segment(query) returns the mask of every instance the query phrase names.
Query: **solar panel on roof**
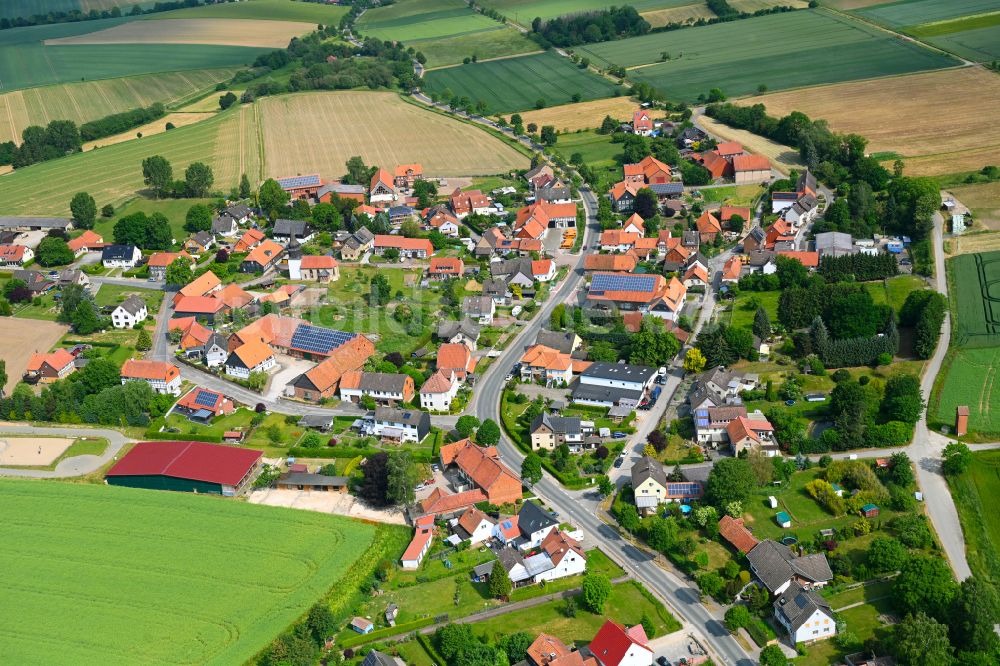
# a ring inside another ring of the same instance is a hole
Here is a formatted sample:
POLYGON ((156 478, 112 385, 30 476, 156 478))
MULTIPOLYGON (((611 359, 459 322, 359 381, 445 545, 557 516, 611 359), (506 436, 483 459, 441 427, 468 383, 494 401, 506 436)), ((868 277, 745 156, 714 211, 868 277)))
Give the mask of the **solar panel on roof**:
POLYGON ((357 333, 350 333, 317 327, 306 324, 300 324, 294 332, 291 343, 292 348, 309 352, 328 353, 356 337, 357 333))
POLYGON ((656 276, 652 275, 618 275, 598 274, 593 277, 591 284, 591 291, 633 291, 648 292, 653 290, 656 280, 656 276))
POLYGON ((321 184, 319 176, 314 174, 314 175, 299 176, 283 178, 278 180, 279 185, 284 189, 294 188, 299 187, 318 186, 321 184))
POLYGON ((700 488, 699 484, 691 482, 676 482, 667 484, 667 492, 671 495, 694 495, 699 493, 700 488))
POLYGON ((512 528, 512 524, 510 520, 507 520, 503 521, 502 525, 505 530, 508 530, 512 528))
POLYGON ((195 404, 206 407, 213 407, 217 400, 218 394, 203 390, 200 390, 195 397, 195 404))

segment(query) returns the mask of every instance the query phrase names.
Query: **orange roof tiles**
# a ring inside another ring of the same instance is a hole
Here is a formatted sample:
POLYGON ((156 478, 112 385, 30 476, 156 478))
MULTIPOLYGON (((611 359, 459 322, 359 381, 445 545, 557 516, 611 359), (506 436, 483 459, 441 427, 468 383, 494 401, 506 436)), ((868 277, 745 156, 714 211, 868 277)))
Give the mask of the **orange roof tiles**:
POLYGON ((638 332, 641 328, 643 316, 641 312, 637 311, 629 311, 622 314, 623 323, 627 331, 634 333, 638 332))
POLYGON ((701 156, 702 164, 710 173, 713 178, 718 178, 722 177, 730 170, 731 166, 727 160, 714 151, 710 151, 705 153, 701 156))
POLYGON ((445 343, 440 346, 437 353, 436 365, 437 369, 452 370, 458 372, 460 376, 464 376, 464 373, 470 371, 474 366, 470 349, 464 343, 445 343))
POLYGON ((210 296, 181 296, 175 304, 175 311, 183 313, 208 314, 216 314, 225 307, 225 303, 220 299, 210 296))
MULTIPOLYGON (((195 279, 183 288, 178 291, 178 296, 202 296, 220 287, 221 281, 212 271, 208 271, 195 279)), ((177 297, 174 298, 176 303, 177 297)))
MULTIPOLYGON (((650 275, 653 279, 650 291, 617 291, 605 290, 600 293, 589 293, 588 298, 596 300, 604 300, 616 302, 652 303, 664 297, 667 290, 667 282, 663 275, 650 275)), ((621 274, 613 273, 595 273, 594 276, 605 275, 619 276, 621 274)))
POLYGON ((481 511, 473 507, 469 507, 460 517, 458 523, 467 532, 471 534, 475 531, 484 520, 493 524, 494 521, 481 511))
POLYGON ((488 499, 482 490, 476 489, 454 494, 448 493, 440 488, 436 488, 427 499, 421 501, 421 511, 428 514, 448 513, 484 501, 488 499))
POLYGON ((79 236, 67 242, 68 246, 72 251, 76 252, 84 248, 91 248, 105 244, 103 238, 92 230, 86 230, 79 236))
POLYGON ((251 250, 244 260, 251 263, 256 263, 261 266, 266 266, 274 262, 284 249, 280 244, 267 238, 251 250))
POLYGON ((582 558, 586 559, 583 549, 577 541, 570 537, 561 530, 557 529, 550 532, 545 538, 540 545, 541 549, 547 553, 554 564, 558 565, 569 552, 574 552, 582 558))
POLYGON ((723 270, 723 279, 730 280, 739 280, 742 269, 742 262, 738 256, 732 256, 726 263, 723 270))
POLYGON ((542 632, 531 644, 527 650, 527 654, 530 658, 530 662, 536 666, 549 666, 555 660, 568 655, 572 652, 562 641, 555 637, 542 632))
POLYGON ((622 181, 622 182, 617 183, 611 188, 610 192, 612 199, 617 200, 627 193, 629 193, 633 196, 637 195, 637 191, 633 184, 622 181))
POLYGON ((733 167, 735 172, 752 171, 770 171, 771 167, 770 163, 767 157, 763 155, 740 155, 733 158, 733 167))
POLYGON ((584 269, 590 271, 604 271, 631 272, 637 266, 637 260, 634 255, 626 254, 590 254, 585 256, 584 265, 584 269))
POLYGON ((641 237, 638 233, 632 232, 626 232, 619 229, 612 229, 601 232, 599 243, 603 246, 618 246, 627 245, 632 246, 641 237))
POLYGON ((395 248, 400 250, 413 251, 424 250, 428 256, 432 255, 434 251, 433 246, 428 239, 411 238, 395 235, 376 235, 374 242, 375 248, 395 248))
POLYGON ((48 365, 58 372, 68 365, 73 363, 75 359, 70 352, 62 347, 50 353, 34 353, 30 358, 26 370, 32 372, 38 372, 44 363, 48 365))
POLYGON ((746 207, 726 206, 722 206, 719 210, 719 216, 722 222, 728 222, 733 215, 739 215, 745 222, 750 220, 752 214, 750 208, 746 207))
POLYGON ((689 268, 684 275, 684 279, 687 280, 694 278, 699 280, 707 285, 709 280, 707 271, 700 265, 695 264, 689 268))
POLYGON ((630 164, 625 164, 623 168, 624 168, 624 174, 626 177, 631 176, 639 176, 643 175, 643 169, 641 164, 635 163, 630 164))
POLYGON ((243 308, 252 301, 254 297, 237 284, 231 283, 219 291, 213 293, 213 297, 222 301, 224 305, 230 308, 235 309, 243 308))
POLYGON ((22 245, 0 245, 0 259, 1 259, 7 262, 15 262, 22 261, 27 247, 22 245))
POLYGON ((521 363, 530 367, 541 368, 552 371, 563 372, 570 369, 573 365, 573 361, 570 354, 563 353, 543 345, 538 344, 530 347, 521 358, 521 363))
MULTIPOLYGON (((333 351, 331 355, 313 368, 304 374, 319 392, 323 392, 335 387, 348 372, 360 370, 368 359, 374 352, 374 345, 365 335, 358 335, 333 351)), ((360 386, 360 372, 357 385, 360 386)))
POLYGON ((121 376, 128 379, 161 380, 165 382, 169 382, 175 378, 179 377, 179 369, 171 363, 143 360, 130 359, 124 362, 120 372, 121 376))
POLYGON ((815 251, 780 251, 778 255, 789 257, 797 260, 805 266, 809 268, 816 268, 819 264, 819 254, 815 251))
POLYGON ((718 154, 724 157, 729 157, 743 153, 744 150, 742 144, 734 141, 730 141, 717 144, 716 151, 718 154))
POLYGON ((452 388, 456 379, 454 371, 448 371, 438 370, 433 374, 424 382, 419 391, 422 394, 437 394, 448 393, 452 388))
POLYGON ((313 270, 332 269, 338 267, 338 262, 334 257, 327 255, 303 255, 300 266, 303 269, 313 270))
POLYGON ((264 232, 258 229, 248 229, 234 245, 233 251, 237 253, 242 253, 247 252, 252 248, 264 240, 265 236, 264 232))
POLYGON ((544 276, 549 274, 553 267, 553 261, 550 259, 544 259, 540 260, 533 260, 531 263, 531 267, 533 276, 544 276))
POLYGON ((380 184, 391 190, 393 189, 394 183, 392 175, 385 169, 379 168, 373 175, 370 182, 370 190, 374 190, 380 184))
POLYGON ((726 515, 718 522, 719 530, 719 534, 730 543, 739 551, 743 553, 747 553, 755 547, 759 542, 745 526, 742 519, 735 519, 730 516, 726 515))
POLYGON ((644 232, 644 222, 643 218, 636 213, 633 213, 623 224, 622 228, 625 229, 631 226, 635 226, 638 230, 639 234, 644 232))
POLYGON ((411 164, 397 165, 394 171, 395 177, 407 177, 410 171, 414 176, 423 175, 423 166, 419 163, 415 163, 411 164))
POLYGON ((547 227, 535 217, 531 217, 517 230, 515 237, 522 238, 539 239, 544 233, 547 227))
POLYGON ((257 341, 250 341, 240 346, 233 352, 248 369, 252 369, 260 364, 273 355, 271 348, 263 342, 257 341))
POLYGON ((158 252, 151 255, 148 260, 147 265, 150 267, 168 267, 176 260, 182 258, 187 259, 193 264, 194 262, 191 256, 186 252, 183 251, 178 253, 172 252, 158 252))
POLYGON ((697 229, 701 234, 716 233, 721 232, 722 229, 721 224, 717 218, 709 211, 706 211, 697 219, 696 224, 697 229))
POLYGON ((464 263, 461 258, 453 257, 436 257, 431 259, 428 271, 429 273, 455 275, 461 275, 464 270, 464 263))

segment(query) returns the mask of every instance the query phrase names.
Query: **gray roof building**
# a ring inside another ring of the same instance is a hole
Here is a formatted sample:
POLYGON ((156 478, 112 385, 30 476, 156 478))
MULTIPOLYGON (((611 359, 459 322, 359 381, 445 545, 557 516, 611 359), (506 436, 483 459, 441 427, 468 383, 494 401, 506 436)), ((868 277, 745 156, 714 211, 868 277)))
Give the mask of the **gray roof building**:
POLYGON ((810 619, 817 610, 821 610, 832 617, 831 607, 827 601, 813 590, 804 588, 796 582, 792 582, 787 589, 783 591, 773 603, 775 612, 786 626, 790 628, 793 636, 804 623, 810 619))
POLYGON ((570 331, 564 332, 549 331, 544 329, 539 331, 536 337, 535 343, 541 345, 569 354, 573 352, 580 343, 580 339, 575 332, 570 331))
POLYGON ((305 220, 299 220, 277 219, 274 224, 272 234, 274 237, 287 238, 295 237, 301 240, 311 234, 305 220))
POLYGON ((460 334, 466 338, 473 340, 478 340, 481 330, 479 324, 468 319, 464 319, 461 321, 443 321, 439 323, 436 332, 436 336, 440 339, 444 339, 449 340, 460 334))
POLYGON ((763 540, 746 555, 754 573, 773 594, 789 581, 800 580, 808 584, 818 583, 823 585, 834 577, 824 554, 813 554, 800 557, 796 557, 787 546, 772 540, 763 540))
POLYGON ((522 534, 527 536, 550 527, 558 525, 558 521, 540 507, 537 503, 530 501, 525 501, 518 513, 518 527, 522 534))
POLYGON ((361 664, 361 666, 405 666, 405 662, 399 658, 391 656, 375 650, 370 650, 361 664))
POLYGON ((366 195, 366 188, 362 185, 339 183, 329 183, 320 187, 317 192, 317 199, 320 199, 327 194, 332 193, 338 196, 355 195, 366 195))
POLYGON ((0 217, 0 228, 7 229, 41 230, 58 229, 68 229, 72 221, 66 218, 34 217, 19 217, 7 216, 5 217, 0 217))
POLYGON ((825 232, 815 235, 815 248, 821 258, 825 256, 831 256, 836 257, 848 255, 855 253, 852 236, 849 234, 841 232, 825 232))
POLYGON ((651 478, 666 489, 667 483, 667 477, 663 465, 655 459, 648 456, 644 456, 634 464, 631 471, 632 488, 636 488, 643 483, 651 478))
POLYGON ((561 435, 582 435, 581 417, 569 417, 553 416, 547 412, 543 412, 534 418, 529 431, 533 433, 543 426, 554 434, 561 435))
POLYGON ((608 380, 633 384, 645 384, 649 382, 657 371, 653 368, 648 366, 619 363, 593 362, 581 375, 581 380, 585 383, 587 379, 608 380))
POLYGON ((637 403, 641 400, 643 391, 578 383, 572 393, 573 400, 578 402, 582 401, 616 405, 624 400, 633 401, 637 403))
POLYGON ((123 309, 133 316, 136 316, 139 312, 147 307, 145 301, 136 295, 131 295, 124 301, 117 306, 123 309))
POLYGON ((492 298, 485 296, 466 296, 463 301, 463 313, 471 316, 478 317, 485 315, 492 315, 494 311, 494 304, 492 298))
POLYGON ((406 410, 387 407, 376 407, 374 414, 375 421, 396 425, 412 427, 417 429, 419 439, 423 439, 430 431, 431 423, 429 413, 411 409, 406 410))
POLYGON ((371 391, 387 393, 403 393, 408 375, 400 373, 386 373, 362 372, 361 375, 359 388, 366 392, 371 391))

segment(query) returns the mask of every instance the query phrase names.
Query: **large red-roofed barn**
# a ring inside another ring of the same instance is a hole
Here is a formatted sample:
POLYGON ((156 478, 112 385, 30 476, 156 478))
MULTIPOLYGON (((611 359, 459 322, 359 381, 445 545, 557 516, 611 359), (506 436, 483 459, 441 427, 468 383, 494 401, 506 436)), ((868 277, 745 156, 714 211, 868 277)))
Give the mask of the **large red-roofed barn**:
POLYGON ((233 496, 239 495, 249 488, 259 471, 262 451, 198 442, 168 441, 139 442, 106 473, 107 484, 137 488, 167 490, 233 496))

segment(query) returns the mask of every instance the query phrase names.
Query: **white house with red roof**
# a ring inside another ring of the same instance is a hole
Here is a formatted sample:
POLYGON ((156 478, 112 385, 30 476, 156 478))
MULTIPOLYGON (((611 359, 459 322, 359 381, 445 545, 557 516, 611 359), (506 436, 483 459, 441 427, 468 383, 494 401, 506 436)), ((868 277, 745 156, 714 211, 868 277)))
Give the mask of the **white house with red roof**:
POLYGON ((23 245, 11 244, 6 245, 0 245, 0 266, 22 266, 34 257, 34 251, 29 247, 23 245))
POLYGON ((380 203, 390 203, 394 201, 396 197, 394 176, 384 169, 378 169, 372 177, 370 182, 369 191, 369 200, 371 204, 380 203))
POLYGON ((468 541, 471 546, 476 546, 492 538, 493 530, 497 522, 475 507, 469 507, 456 519, 452 521, 452 530, 464 541, 468 541))
POLYGON ((642 136, 650 136, 654 128, 654 124, 650 112, 645 109, 640 109, 634 112, 633 117, 632 126, 634 134, 642 136))
POLYGON ((418 569, 424 558, 432 543, 433 537, 434 518, 432 514, 417 519, 415 526, 415 535, 402 556, 400 562, 403 569, 411 570, 418 569))
POLYGON ((590 643, 589 649, 601 666, 652 666, 654 653, 648 644, 648 639, 641 625, 628 628, 611 620, 607 620, 590 643))

